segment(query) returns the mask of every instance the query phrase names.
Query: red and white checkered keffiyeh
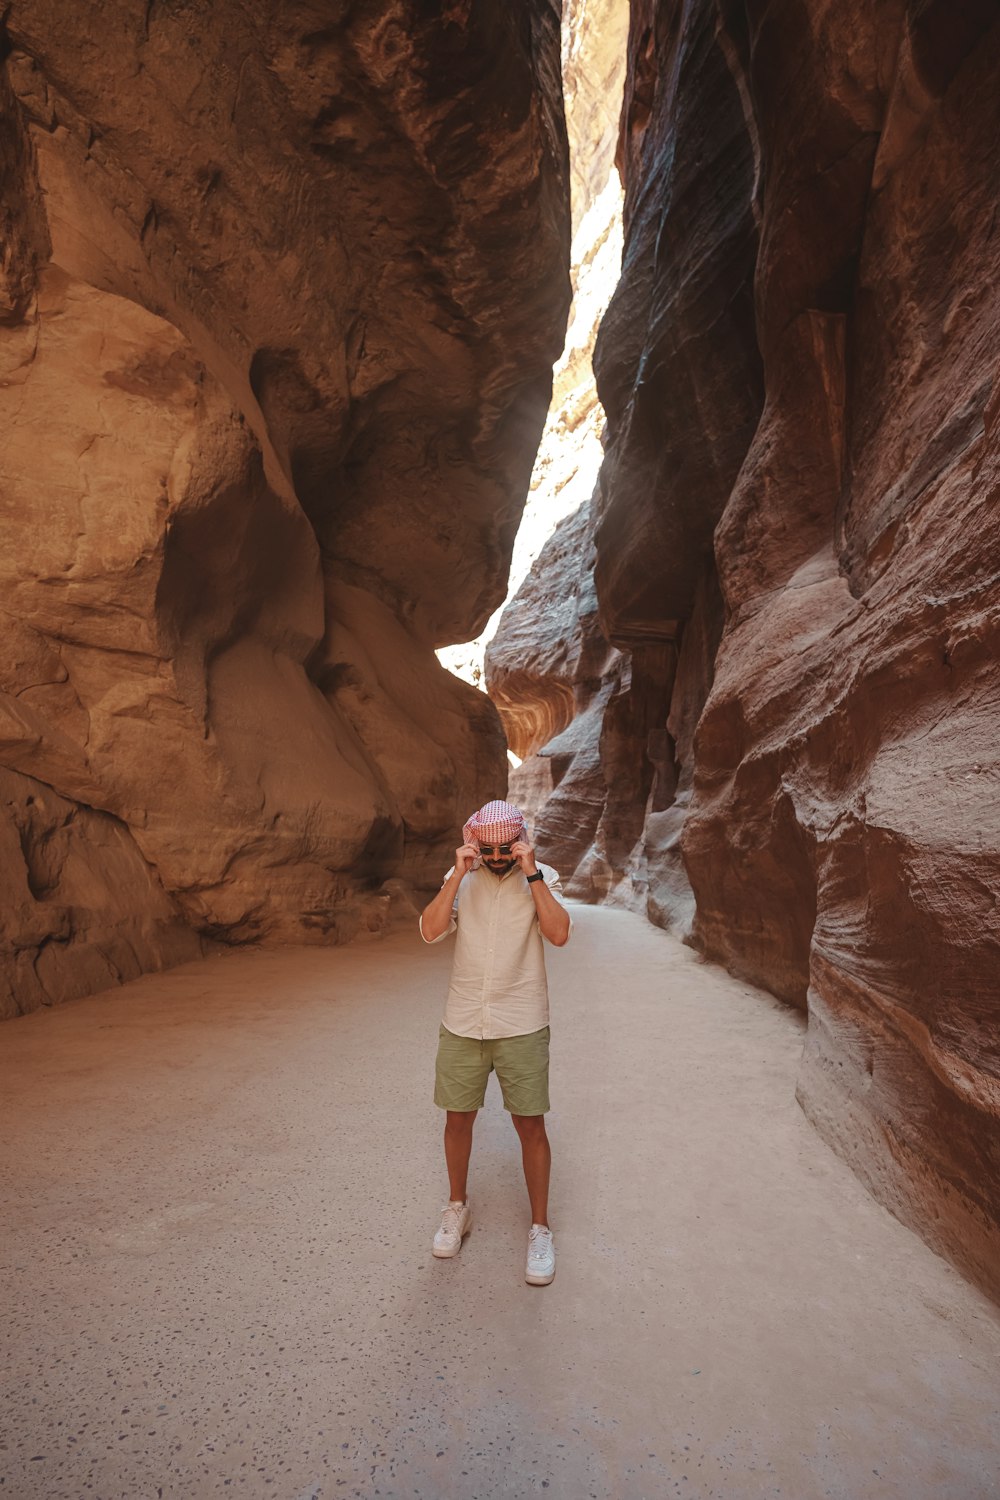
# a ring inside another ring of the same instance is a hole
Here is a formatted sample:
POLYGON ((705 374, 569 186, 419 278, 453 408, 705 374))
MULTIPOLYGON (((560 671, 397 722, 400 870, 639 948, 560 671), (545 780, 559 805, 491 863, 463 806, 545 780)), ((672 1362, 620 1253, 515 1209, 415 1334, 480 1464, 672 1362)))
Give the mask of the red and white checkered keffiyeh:
POLYGON ((504 801, 490 801, 472 815, 463 827, 463 842, 479 847, 480 842, 492 845, 512 843, 526 838, 526 827, 523 815, 517 807, 504 801))

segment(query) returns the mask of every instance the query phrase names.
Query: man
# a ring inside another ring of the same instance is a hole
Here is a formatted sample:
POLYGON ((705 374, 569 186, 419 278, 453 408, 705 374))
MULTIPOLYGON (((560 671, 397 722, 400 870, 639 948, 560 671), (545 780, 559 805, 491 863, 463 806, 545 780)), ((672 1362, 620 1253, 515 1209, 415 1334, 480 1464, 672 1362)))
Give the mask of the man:
POLYGON ((436 943, 457 930, 457 939, 436 1062, 435 1103, 446 1112, 444 1141, 451 1196, 432 1244, 435 1257, 456 1256, 471 1225, 467 1178, 475 1117, 483 1104, 490 1071, 496 1070, 504 1101, 520 1139, 531 1217, 525 1278, 532 1285, 547 1285, 555 1276, 555 1248, 547 1214, 551 1154, 543 1117, 549 1108, 548 1079, 549 1035, 548 997, 542 939, 563 947, 571 933, 570 917, 556 894, 561 890, 556 870, 536 863, 520 810, 504 801, 492 801, 475 813, 463 829, 463 842, 439 892, 420 915, 420 930, 425 943, 436 943))

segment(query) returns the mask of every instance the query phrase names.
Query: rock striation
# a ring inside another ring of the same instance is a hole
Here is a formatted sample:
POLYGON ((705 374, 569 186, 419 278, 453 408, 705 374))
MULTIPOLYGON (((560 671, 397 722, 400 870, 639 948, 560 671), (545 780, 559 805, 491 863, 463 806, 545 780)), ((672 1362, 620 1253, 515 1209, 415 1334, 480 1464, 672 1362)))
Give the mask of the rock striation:
POLYGON ((5 10, 0 72, 0 427, 2 810, 4 918, 0 936, 0 1013, 18 1013, 190 955, 212 940, 344 940, 383 924, 403 881, 432 882, 469 808, 506 788, 504 738, 493 706, 437 665, 434 647, 474 633, 500 601, 569 307, 568 165, 560 86, 558 8, 546 0, 445 8, 385 3, 103 7, 98 29, 90 6, 16 1, 5 10))
MULTIPOLYGON (((511 608, 524 695, 515 724, 503 702, 512 679, 505 620, 496 642, 498 703, 515 730, 560 730, 519 773, 540 782, 544 761, 556 790, 537 810, 540 851, 594 897, 603 893, 587 872, 599 861, 606 897, 645 905, 652 919, 681 930, 707 954, 809 1013, 797 1094, 809 1118, 890 1208, 995 1295, 1000 1294, 1000 420, 995 332, 1000 306, 997 184, 1000 179, 1000 24, 995 5, 775 6, 634 3, 618 155, 626 187, 623 279, 603 325, 595 361, 608 423, 607 451, 590 529, 599 632, 611 655, 574 720, 564 714, 566 662, 554 663, 547 625, 531 628, 532 600, 570 599, 576 564, 554 548, 511 608), (559 819, 560 745, 577 736, 571 767, 588 766, 575 843, 559 819)), ((592 594, 573 628, 599 660, 592 594)))

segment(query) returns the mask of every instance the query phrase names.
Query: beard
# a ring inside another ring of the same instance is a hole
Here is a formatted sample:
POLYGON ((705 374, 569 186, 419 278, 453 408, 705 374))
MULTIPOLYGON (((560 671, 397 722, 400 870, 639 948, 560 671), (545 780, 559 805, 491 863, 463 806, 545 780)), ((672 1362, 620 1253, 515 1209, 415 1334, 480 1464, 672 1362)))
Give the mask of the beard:
POLYGON ((507 873, 517 862, 513 857, 490 859, 483 856, 483 862, 490 871, 499 877, 507 873))

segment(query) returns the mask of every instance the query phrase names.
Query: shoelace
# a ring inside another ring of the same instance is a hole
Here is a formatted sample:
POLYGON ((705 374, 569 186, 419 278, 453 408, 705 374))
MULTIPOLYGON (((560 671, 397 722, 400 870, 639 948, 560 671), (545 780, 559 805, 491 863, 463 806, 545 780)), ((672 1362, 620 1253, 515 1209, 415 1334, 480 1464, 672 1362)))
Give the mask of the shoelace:
POLYGON ((546 1259, 551 1249, 552 1241, 551 1231, 545 1227, 533 1225, 529 1232, 529 1256, 533 1259, 546 1259))
POLYGON ((463 1208, 448 1203, 442 1210, 441 1230, 447 1233, 457 1233, 463 1208))

